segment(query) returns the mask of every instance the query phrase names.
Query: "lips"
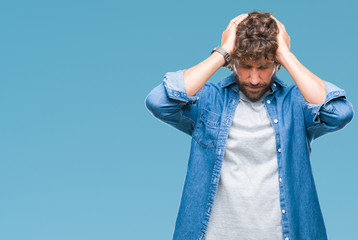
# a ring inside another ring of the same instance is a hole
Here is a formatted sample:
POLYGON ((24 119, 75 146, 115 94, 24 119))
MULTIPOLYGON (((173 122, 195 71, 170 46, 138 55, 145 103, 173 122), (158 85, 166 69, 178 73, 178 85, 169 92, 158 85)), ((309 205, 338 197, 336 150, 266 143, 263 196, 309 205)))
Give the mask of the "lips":
POLYGON ((254 87, 248 86, 249 89, 253 91, 257 91, 258 90, 262 88, 260 87, 254 87))

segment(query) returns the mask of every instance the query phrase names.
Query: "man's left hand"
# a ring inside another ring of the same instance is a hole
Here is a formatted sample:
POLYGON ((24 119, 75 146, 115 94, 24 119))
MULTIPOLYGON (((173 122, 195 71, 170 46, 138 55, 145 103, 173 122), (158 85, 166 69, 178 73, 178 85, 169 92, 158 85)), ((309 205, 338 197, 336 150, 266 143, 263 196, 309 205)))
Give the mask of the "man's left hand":
POLYGON ((276 52, 276 59, 280 64, 284 66, 285 55, 286 57, 290 52, 290 37, 287 33, 284 25, 280 22, 273 16, 271 14, 271 16, 276 22, 279 29, 279 32, 277 36, 278 44, 278 48, 276 52))

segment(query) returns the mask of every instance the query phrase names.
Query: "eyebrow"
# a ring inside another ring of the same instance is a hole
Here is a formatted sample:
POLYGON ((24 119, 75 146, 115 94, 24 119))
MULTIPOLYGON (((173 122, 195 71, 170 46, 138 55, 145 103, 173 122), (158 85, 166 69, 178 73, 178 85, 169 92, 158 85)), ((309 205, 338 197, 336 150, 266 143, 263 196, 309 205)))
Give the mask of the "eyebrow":
MULTIPOLYGON (((257 67, 269 66, 270 65, 275 64, 272 62, 268 63, 266 63, 258 65, 257 67)), ((239 66, 248 66, 252 67, 252 65, 245 63, 239 63, 239 66)))

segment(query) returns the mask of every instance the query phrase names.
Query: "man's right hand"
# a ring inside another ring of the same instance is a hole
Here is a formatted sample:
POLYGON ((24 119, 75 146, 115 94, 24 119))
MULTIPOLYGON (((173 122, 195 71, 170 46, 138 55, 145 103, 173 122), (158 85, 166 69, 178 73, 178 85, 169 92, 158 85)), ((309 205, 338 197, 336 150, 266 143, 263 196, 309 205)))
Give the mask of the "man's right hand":
MULTIPOLYGON (((222 54, 215 51, 208 58, 196 65, 184 71, 184 82, 186 90, 187 96, 194 96, 205 85, 208 80, 218 69, 222 67, 225 62, 222 54)), ((231 20, 226 30, 223 32, 222 37, 221 47, 230 55, 233 53, 236 41, 236 35, 237 25, 249 15, 247 14, 242 14, 231 20)))
POLYGON ((242 22, 248 15, 249 14, 242 14, 238 16, 231 20, 225 31, 224 31, 222 35, 221 46, 223 48, 231 55, 233 53, 235 46, 236 40, 236 36, 237 28, 238 24, 242 22))

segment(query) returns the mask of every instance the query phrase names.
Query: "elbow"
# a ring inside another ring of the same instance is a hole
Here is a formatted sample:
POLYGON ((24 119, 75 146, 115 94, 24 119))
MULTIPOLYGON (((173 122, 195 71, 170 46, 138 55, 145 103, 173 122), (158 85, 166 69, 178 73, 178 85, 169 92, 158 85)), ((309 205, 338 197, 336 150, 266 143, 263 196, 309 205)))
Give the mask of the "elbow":
POLYGON ((146 97, 145 100, 145 105, 146 107, 156 118, 163 119, 167 117, 177 110, 175 108, 168 98, 163 83, 161 83, 153 89, 150 92, 146 97))
POLYGON ((340 101, 336 103, 337 105, 335 108, 337 112, 336 115, 337 113, 336 123, 337 129, 341 129, 345 127, 353 118, 354 117, 354 113, 353 106, 348 100, 344 99, 343 101, 340 101))
POLYGON ((322 121, 331 131, 335 131, 339 130, 343 128, 353 119, 354 113, 352 104, 347 100, 344 98, 340 98, 330 102, 326 105, 324 106, 320 115, 320 117, 322 121))
POLYGON ((353 105, 348 101, 346 100, 345 108, 342 109, 345 111, 342 111, 340 119, 340 128, 343 128, 345 126, 353 119, 354 115, 353 105))
POLYGON ((145 101, 145 105, 149 112, 150 112, 155 116, 157 117, 158 116, 160 111, 159 112, 160 105, 158 89, 159 86, 157 86, 149 92, 149 93, 146 97, 144 103, 145 101))

